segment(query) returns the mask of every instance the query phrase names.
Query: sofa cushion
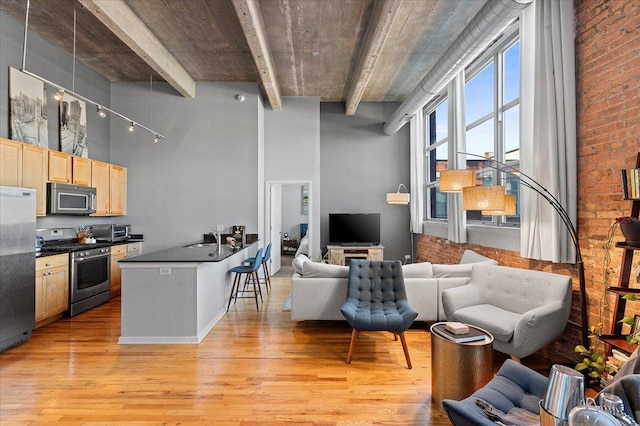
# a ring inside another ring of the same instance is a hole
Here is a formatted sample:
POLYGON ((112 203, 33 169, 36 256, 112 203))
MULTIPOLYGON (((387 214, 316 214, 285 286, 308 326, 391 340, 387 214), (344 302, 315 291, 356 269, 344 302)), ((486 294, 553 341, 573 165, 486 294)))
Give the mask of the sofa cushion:
POLYGON ((488 257, 481 255, 471 250, 465 250, 459 263, 461 264, 480 263, 485 263, 489 264, 498 265, 497 261, 488 257))
POLYGON ((515 313, 487 304, 481 304, 459 309, 454 312, 454 320, 466 323, 472 324, 485 330, 492 334, 495 340, 503 342, 509 342, 512 338, 517 322, 521 318, 521 314, 515 313))
POLYGON ((433 270, 431 262, 420 262, 418 263, 408 264, 402 265, 403 274, 404 278, 426 278, 433 277, 433 270))
POLYGON ((433 264, 432 268, 433 272, 433 277, 438 278, 465 277, 467 278, 471 276, 472 264, 462 264, 460 265, 456 264, 452 265, 444 264, 433 264))
POLYGON ((302 271, 303 269, 302 267, 304 263, 310 261, 310 260, 307 256, 303 254, 298 254, 300 255, 295 256, 292 262, 292 265, 294 269, 294 271, 302 275, 302 271))
POLYGON ((349 266, 334 265, 309 261, 302 264, 302 276, 306 278, 348 278, 349 270, 349 266))

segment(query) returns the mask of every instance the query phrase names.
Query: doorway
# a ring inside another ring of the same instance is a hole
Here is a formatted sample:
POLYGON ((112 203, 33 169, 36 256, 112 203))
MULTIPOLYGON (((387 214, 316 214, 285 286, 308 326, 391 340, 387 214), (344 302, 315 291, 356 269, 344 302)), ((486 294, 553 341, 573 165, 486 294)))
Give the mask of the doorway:
MULTIPOLYGON (((282 253, 294 255, 302 238, 300 225, 306 224, 306 229, 311 230, 311 214, 312 186, 310 181, 267 181, 266 220, 267 228, 265 245, 271 243, 272 247, 270 270, 273 275, 280 270, 282 263, 282 253)), ((310 248, 312 235, 308 234, 310 248)))

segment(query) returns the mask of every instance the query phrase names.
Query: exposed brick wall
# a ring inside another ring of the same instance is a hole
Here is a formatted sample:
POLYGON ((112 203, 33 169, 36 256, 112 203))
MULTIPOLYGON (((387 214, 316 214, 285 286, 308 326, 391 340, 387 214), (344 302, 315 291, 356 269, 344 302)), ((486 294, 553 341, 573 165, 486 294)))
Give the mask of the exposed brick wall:
MULTIPOLYGON (((603 275, 604 243, 613 218, 630 214, 631 202, 622 199, 620 169, 634 167, 640 146, 640 2, 636 0, 574 0, 575 22, 578 163, 578 233, 584 260, 587 287, 590 325, 600 325, 600 308, 604 293, 603 275)), ((580 323, 580 310, 577 274, 573 265, 555 264, 524 259, 515 252, 468 244, 456 244, 446 240, 418 234, 416 245, 417 259, 440 263, 458 263, 464 249, 468 248, 499 261, 501 265, 567 274, 573 276, 574 286, 571 320, 580 323)), ((580 341, 580 331, 575 327, 569 326, 560 340, 553 348, 568 358, 575 358, 572 347, 580 341)), ((613 247, 610 266, 611 285, 616 285, 619 275, 621 252, 613 247)), ((606 334, 611 326, 613 295, 604 296, 609 305, 605 308, 603 329, 606 334)), ((638 302, 628 304, 627 315, 640 314, 640 308, 638 302)), ((640 251, 635 253, 634 266, 640 262, 640 251)), ((619 229, 614 240, 623 241, 619 229)), ((632 286, 639 287, 632 276, 632 286)))

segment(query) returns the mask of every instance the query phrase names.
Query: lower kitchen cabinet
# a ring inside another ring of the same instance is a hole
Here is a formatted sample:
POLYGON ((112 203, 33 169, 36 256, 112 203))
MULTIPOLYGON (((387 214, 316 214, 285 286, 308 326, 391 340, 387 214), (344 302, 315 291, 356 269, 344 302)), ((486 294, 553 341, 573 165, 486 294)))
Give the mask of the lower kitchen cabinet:
POLYGON ((36 259, 35 305, 35 319, 36 323, 42 321, 58 314, 62 313, 68 309, 69 286, 68 277, 68 254, 61 254, 36 259))
POLYGON ((111 247, 111 269, 110 267, 111 275, 110 279, 111 281, 111 297, 119 296, 121 292, 121 271, 119 266, 118 261, 126 258, 127 254, 127 244, 122 244, 120 245, 116 245, 111 247))

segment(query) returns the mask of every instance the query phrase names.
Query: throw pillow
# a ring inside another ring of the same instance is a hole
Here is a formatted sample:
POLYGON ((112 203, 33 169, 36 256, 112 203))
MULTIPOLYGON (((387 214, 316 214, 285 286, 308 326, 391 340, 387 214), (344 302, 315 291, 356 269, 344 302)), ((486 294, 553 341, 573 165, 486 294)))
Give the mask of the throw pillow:
POLYGON ((402 265, 403 274, 404 278, 420 278, 433 277, 433 273, 432 264, 429 262, 419 262, 421 263, 408 264, 402 265))
POLYGON ((301 254, 307 255, 307 257, 309 253, 309 249, 308 232, 301 240, 298 248, 295 254, 295 256, 297 256, 301 254))
POLYGON ((449 264, 432 264, 433 272, 433 277, 438 278, 465 277, 470 277, 473 264, 447 265, 449 264))
POLYGON ((306 278, 348 278, 349 271, 349 267, 345 266, 328 264, 313 262, 305 262, 302 266, 302 276, 306 278))
POLYGON ((304 254, 300 254, 297 256, 293 258, 292 264, 294 271, 301 275, 302 275, 303 268, 303 264, 311 260, 304 254))
POLYGON ((479 263, 483 263, 497 265, 498 263, 496 260, 486 257, 475 252, 471 250, 465 250, 459 263, 462 264, 479 263))

